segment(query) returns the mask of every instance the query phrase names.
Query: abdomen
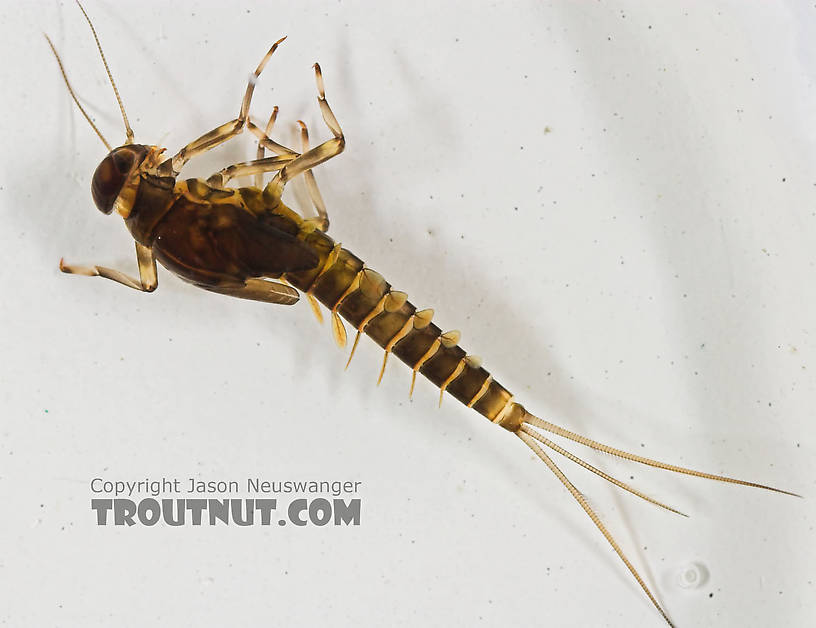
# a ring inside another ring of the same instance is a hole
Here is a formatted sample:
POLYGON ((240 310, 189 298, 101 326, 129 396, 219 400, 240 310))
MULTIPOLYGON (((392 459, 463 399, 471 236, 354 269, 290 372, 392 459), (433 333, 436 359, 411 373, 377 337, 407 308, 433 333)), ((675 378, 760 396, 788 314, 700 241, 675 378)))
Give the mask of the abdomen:
POLYGON ((439 327, 416 316, 417 308, 407 300, 395 311, 387 311, 379 307, 384 297, 391 293, 391 286, 383 280, 377 284, 377 289, 365 291, 354 286, 360 282, 360 274, 366 272, 363 261, 346 249, 340 248, 333 254, 336 244, 327 234, 316 231, 302 237, 321 258, 317 267, 305 272, 286 273, 285 279, 298 289, 311 294, 329 309, 337 312, 356 329, 361 330, 381 347, 389 350, 412 369, 420 365, 418 371, 438 387, 443 387, 462 403, 471 407, 492 421, 500 420, 512 405, 512 395, 489 375, 487 370, 466 359, 466 353, 459 345, 441 342, 443 332, 439 327))

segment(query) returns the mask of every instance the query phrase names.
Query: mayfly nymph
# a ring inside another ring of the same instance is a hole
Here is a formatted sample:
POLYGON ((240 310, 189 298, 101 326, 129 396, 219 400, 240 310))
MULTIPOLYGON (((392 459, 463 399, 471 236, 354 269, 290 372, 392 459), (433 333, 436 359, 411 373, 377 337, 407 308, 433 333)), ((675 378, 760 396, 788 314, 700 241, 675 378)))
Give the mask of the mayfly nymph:
POLYGON ((59 261, 64 273, 103 277, 143 292, 152 292, 158 285, 156 262, 185 281, 206 290, 230 296, 283 305, 295 304, 303 294, 322 321, 321 305, 328 310, 334 337, 339 347, 348 344, 344 320, 356 331, 348 359, 349 363, 363 334, 385 350, 378 378, 382 377, 391 354, 411 368, 411 394, 419 373, 439 388, 440 402, 446 392, 493 423, 518 437, 554 474, 598 528, 666 622, 672 625, 664 609, 586 499, 546 451, 553 451, 620 488, 665 509, 682 514, 586 462, 546 436, 546 432, 617 457, 682 474, 792 494, 776 488, 660 462, 603 444, 530 414, 482 365, 480 359, 461 348, 459 331, 442 331, 433 321, 433 309, 419 309, 360 258, 328 237, 329 217, 312 170, 345 150, 344 134, 327 100, 321 66, 314 64, 319 109, 332 137, 312 148, 305 123, 300 122, 301 146, 298 151, 271 139, 278 108, 263 126, 250 119, 250 106, 256 82, 283 38, 271 45, 250 78, 237 117, 204 134, 168 157, 160 146, 135 143, 133 133, 91 20, 80 5, 95 39, 120 108, 126 132, 125 144, 115 147, 109 144, 76 98, 54 45, 48 39, 72 98, 109 151, 93 174, 92 195, 97 208, 105 214, 119 213, 134 239, 139 273, 138 278, 104 266, 80 266, 59 261), (258 138, 258 158, 225 167, 205 179, 178 180, 186 162, 246 131, 258 138), (302 176, 317 215, 306 219, 281 201, 286 184, 302 176), (234 188, 227 185, 234 177, 255 176, 255 186, 234 188), (275 173, 264 186, 262 178, 265 173, 275 173))

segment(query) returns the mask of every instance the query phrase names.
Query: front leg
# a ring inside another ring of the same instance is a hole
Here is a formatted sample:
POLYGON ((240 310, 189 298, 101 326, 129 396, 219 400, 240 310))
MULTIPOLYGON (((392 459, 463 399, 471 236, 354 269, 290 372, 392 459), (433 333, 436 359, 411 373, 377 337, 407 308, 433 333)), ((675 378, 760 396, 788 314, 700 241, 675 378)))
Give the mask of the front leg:
POLYGON ((237 118, 219 126, 184 147, 174 156, 159 165, 158 173, 163 176, 178 176, 182 168, 190 159, 211 149, 229 140, 242 132, 248 120, 250 104, 256 83, 262 71, 280 43, 284 41, 286 36, 274 43, 257 67, 249 81, 242 101, 240 110, 237 118))
POLYGON ((138 280, 116 270, 101 266, 91 266, 91 267, 68 265, 61 258, 59 267, 62 272, 87 276, 100 276, 137 290, 144 292, 152 292, 157 288, 158 282, 155 256, 150 248, 135 242, 139 275, 138 280))

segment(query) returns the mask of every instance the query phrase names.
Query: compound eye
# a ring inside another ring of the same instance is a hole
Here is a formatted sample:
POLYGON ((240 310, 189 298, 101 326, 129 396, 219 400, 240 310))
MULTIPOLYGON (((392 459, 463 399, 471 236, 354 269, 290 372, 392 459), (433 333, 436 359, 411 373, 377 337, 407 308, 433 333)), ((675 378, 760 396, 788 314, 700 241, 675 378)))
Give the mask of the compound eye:
POLYGON ((110 214, 125 182, 134 165, 143 159, 146 151, 141 147, 137 145, 119 147, 110 152, 97 167, 92 180, 92 197, 99 210, 106 214, 110 214))

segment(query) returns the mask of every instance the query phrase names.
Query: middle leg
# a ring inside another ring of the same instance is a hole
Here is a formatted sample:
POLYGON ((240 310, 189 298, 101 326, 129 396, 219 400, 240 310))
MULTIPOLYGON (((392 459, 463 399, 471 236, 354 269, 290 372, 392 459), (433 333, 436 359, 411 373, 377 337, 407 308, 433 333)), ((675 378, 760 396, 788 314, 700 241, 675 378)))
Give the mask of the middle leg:
POLYGON ((228 181, 235 177, 255 175, 260 175, 265 172, 272 172, 279 171, 288 164, 298 157, 297 153, 290 156, 275 156, 262 158, 245 162, 240 162, 227 167, 210 176, 207 180, 207 184, 214 187, 224 187, 228 181))
MULTIPOLYGON (((273 128, 278 114, 279 108, 275 106, 263 132, 263 139, 268 140, 273 128)), ((265 148, 262 142, 259 140, 257 150, 256 159, 261 159, 265 157, 265 148)), ((255 187, 259 188, 259 189, 263 187, 263 174, 261 173, 255 175, 255 187)), ((250 120, 247 127, 254 132, 253 127, 257 128, 250 120)))
MULTIPOLYGON (((211 176, 208 180, 209 185, 224 186, 231 178, 255 174, 255 187, 262 188, 262 173, 279 170, 310 150, 308 129, 304 121, 298 120, 301 131, 301 137, 302 153, 298 153, 276 142, 269 137, 276 121, 279 109, 275 106, 264 131, 249 120, 246 127, 258 138, 257 160, 242 162, 226 168, 211 176), (264 158, 266 148, 274 152, 279 158, 264 158)), ((312 170, 308 169, 303 174, 310 199, 318 215, 317 218, 310 219, 320 231, 327 232, 329 225, 329 220, 326 207, 312 170)))

